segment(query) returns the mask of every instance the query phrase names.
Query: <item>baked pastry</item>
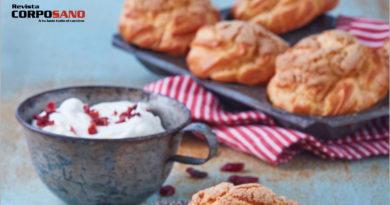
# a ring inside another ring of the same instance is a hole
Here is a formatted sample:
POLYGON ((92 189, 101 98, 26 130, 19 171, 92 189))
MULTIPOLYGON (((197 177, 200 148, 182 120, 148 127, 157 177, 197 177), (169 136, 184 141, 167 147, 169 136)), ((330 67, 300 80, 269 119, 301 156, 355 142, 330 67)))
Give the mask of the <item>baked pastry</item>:
POLYGON ((387 67, 389 67, 389 38, 387 38, 384 42, 384 43, 382 47, 379 52, 380 52, 380 56, 381 55, 383 60, 387 67))
POLYGON ((198 30, 195 38, 191 44, 191 49, 186 60, 191 72, 195 75, 201 78, 210 78, 213 80, 223 82, 235 82, 252 85, 268 82, 274 73, 275 61, 276 56, 289 48, 289 46, 285 41, 258 25, 242 21, 223 21, 211 26, 205 26, 198 30))
POLYGON ((301 40, 298 44, 283 54, 278 56, 276 60, 276 74, 270 81, 267 87, 268 97, 275 107, 294 113, 326 116, 352 113, 368 109, 384 97, 388 93, 389 87, 389 68, 381 57, 378 51, 360 44, 355 37, 345 31, 337 30, 330 30, 318 35, 310 36, 301 40))
POLYGON ((265 187, 259 184, 247 184, 236 186, 230 183, 225 183, 225 182, 210 188, 200 191, 194 195, 193 194, 192 200, 189 205, 239 205, 252 205, 256 204, 261 205, 299 205, 299 203, 292 200, 288 200, 284 197, 278 197, 272 190, 265 187))
POLYGON ((121 36, 128 42, 143 48, 149 49, 166 53, 173 55, 184 55, 188 52, 190 43, 194 37, 196 32, 201 26, 206 25, 213 24, 220 20, 219 12, 212 6, 209 0, 134 0, 127 0, 124 5, 122 12, 119 19, 119 31, 121 36))
POLYGON ((232 8, 232 14, 235 19, 243 20, 253 22, 263 26, 274 33, 278 34, 293 30, 303 26, 315 19, 318 16, 336 7, 339 1, 340 0, 237 0, 232 8))

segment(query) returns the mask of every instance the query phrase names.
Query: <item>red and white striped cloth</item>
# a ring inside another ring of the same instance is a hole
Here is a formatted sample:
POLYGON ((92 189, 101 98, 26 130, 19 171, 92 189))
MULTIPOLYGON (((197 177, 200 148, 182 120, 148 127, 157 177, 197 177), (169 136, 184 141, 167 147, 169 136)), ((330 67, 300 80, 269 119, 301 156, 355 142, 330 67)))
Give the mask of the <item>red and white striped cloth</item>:
MULTIPOLYGON (((223 106, 215 96, 195 82, 190 76, 175 76, 162 79, 146 86, 145 90, 159 93, 176 99, 186 105, 191 112, 193 121, 200 121, 209 124, 216 134, 220 142, 235 149, 255 156, 272 164, 276 164, 288 162, 294 155, 304 150, 307 150, 325 159, 332 159, 336 158, 349 159, 357 159, 369 156, 389 154, 389 121, 388 117, 384 117, 372 120, 367 125, 346 138, 338 140, 317 140, 313 137, 304 133, 290 129, 283 128, 275 126, 274 121, 262 112, 255 110, 240 112, 229 112, 224 110, 223 106)), ((380 47, 389 31, 389 27, 388 23, 363 17, 355 18, 340 16, 338 20, 337 28, 347 30, 354 34, 363 44, 373 47, 380 47)))
POLYGON ((378 48, 382 47, 383 43, 389 36, 389 23, 385 21, 378 20, 365 17, 360 17, 354 18, 340 15, 338 18, 336 28, 338 29, 345 30, 349 32, 354 35, 358 39, 360 43, 370 47, 378 48))

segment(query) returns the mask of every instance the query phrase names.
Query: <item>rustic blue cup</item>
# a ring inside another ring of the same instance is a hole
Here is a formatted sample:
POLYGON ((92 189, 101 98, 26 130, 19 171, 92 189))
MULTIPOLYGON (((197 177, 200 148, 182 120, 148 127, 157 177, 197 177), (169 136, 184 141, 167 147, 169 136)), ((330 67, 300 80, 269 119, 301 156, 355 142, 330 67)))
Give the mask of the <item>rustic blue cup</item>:
POLYGON ((72 87, 48 91, 29 98, 20 104, 16 111, 16 118, 23 125, 30 152, 35 169, 43 183, 57 196, 67 203, 72 204, 138 204, 142 202, 158 190, 167 178, 175 161, 187 164, 202 164, 217 154, 218 146, 218 139, 207 125, 200 123, 189 124, 191 117, 187 108, 181 103, 169 97, 132 88, 100 86, 92 86, 90 87, 72 87), (52 101, 58 104, 71 97, 75 97, 91 105, 102 102, 125 100, 148 103, 152 112, 160 117, 166 131, 158 134, 122 139, 88 139, 69 137, 43 131, 31 125, 32 115, 44 109, 47 102, 52 101), (188 131, 197 132, 204 136, 209 146, 209 154, 206 159, 202 159, 176 155, 183 133, 188 131))

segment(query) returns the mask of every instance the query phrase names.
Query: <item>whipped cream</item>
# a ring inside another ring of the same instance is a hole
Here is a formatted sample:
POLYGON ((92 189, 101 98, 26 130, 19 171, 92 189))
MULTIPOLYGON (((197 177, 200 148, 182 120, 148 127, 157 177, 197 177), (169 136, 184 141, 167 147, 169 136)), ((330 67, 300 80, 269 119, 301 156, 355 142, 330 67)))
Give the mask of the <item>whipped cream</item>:
MULTIPOLYGON (((149 111, 147 103, 138 102, 136 108, 130 112, 133 114, 140 113, 135 116, 130 118, 126 118, 123 122, 118 123, 120 120, 120 115, 128 110, 129 107, 134 107, 135 103, 128 101, 106 102, 101 103, 91 106, 89 109, 99 113, 99 118, 103 118, 106 117, 108 124, 105 126, 96 126, 97 133, 93 134, 89 134, 88 129, 91 124, 92 119, 85 111, 83 102, 76 98, 71 98, 64 101, 53 113, 49 114, 49 120, 55 124, 42 127, 42 130, 58 134, 69 136, 85 138, 106 139, 113 139, 126 138, 149 135, 163 132, 166 130, 162 127, 160 118, 149 111), (72 130, 73 127, 74 133, 72 130)), ((32 125, 38 128, 37 120, 33 120, 32 125)), ((42 117, 46 115, 46 110, 38 114, 42 117)))

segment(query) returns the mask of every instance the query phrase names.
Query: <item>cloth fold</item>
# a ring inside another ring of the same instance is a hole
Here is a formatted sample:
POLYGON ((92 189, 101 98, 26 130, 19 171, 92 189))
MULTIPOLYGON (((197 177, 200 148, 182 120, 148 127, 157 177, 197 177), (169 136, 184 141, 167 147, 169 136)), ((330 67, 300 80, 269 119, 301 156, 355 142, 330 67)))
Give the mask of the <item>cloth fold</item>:
POLYGON ((365 126, 346 138, 335 140, 317 140, 310 135, 290 129, 275 126, 274 121, 261 111, 255 110, 240 112, 228 112, 214 95, 195 82, 190 76, 178 76, 168 77, 147 85, 143 90, 159 93, 176 99, 184 104, 189 108, 193 120, 203 122, 211 126, 221 143, 240 151, 253 155, 272 164, 276 164, 288 162, 295 155, 303 150, 307 150, 325 159, 339 158, 348 159, 357 159, 373 155, 381 155, 389 153, 389 122, 388 117, 377 118, 371 121, 365 126))
MULTIPOLYGON (((198 84, 190 77, 190 76, 185 75, 181 76, 173 76, 165 78, 145 86, 143 90, 159 93, 173 98, 185 104, 190 111, 193 121, 198 121, 206 123, 212 127, 220 142, 232 148, 255 156, 263 160, 272 164, 286 163, 295 155, 303 150, 307 150, 324 159, 358 159, 369 156, 389 154, 389 121, 388 116, 371 120, 367 125, 345 138, 337 140, 317 140, 313 136, 294 130, 275 126, 274 121, 264 113, 258 110, 254 110, 239 112, 232 112, 226 111, 218 99, 211 93, 198 84)), ((362 44, 372 47, 378 48, 382 46, 383 42, 389 35, 389 25, 387 22, 371 19, 364 17, 352 18, 344 16, 339 16, 336 28, 346 30, 355 35, 362 44)))

